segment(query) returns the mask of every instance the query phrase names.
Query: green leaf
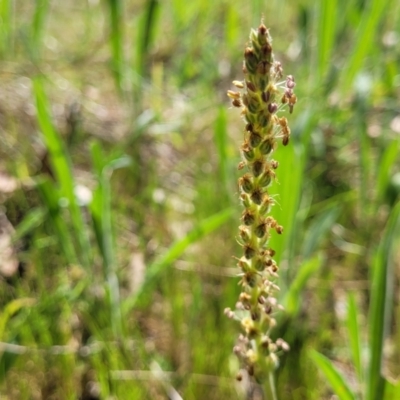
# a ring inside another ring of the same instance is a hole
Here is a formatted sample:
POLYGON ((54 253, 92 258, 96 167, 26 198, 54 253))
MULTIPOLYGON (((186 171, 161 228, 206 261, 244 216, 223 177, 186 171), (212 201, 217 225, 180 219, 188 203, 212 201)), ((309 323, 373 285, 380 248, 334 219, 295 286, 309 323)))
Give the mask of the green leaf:
POLYGON ((49 153, 51 166, 57 182, 60 186, 60 198, 64 197, 68 202, 68 207, 70 211, 75 236, 77 237, 79 245, 79 260, 87 269, 91 264, 91 251, 86 229, 80 209, 77 203, 74 191, 74 182, 69 155, 60 136, 54 127, 51 119, 49 103, 43 87, 41 78, 34 79, 34 91, 36 100, 37 116, 38 122, 43 135, 44 140, 49 153))
POLYGON ((6 330, 6 326, 9 319, 21 309, 35 304, 36 300, 32 298, 21 298, 19 299, 13 300, 7 303, 0 314, 0 341, 4 340, 6 330))
POLYGON ((15 242, 19 240, 25 236, 40 225, 42 224, 46 217, 47 213, 45 209, 41 207, 37 207, 30 211, 24 216, 23 220, 19 223, 14 232, 11 239, 15 242))
POLYGON ((3 56, 10 52, 11 38, 13 23, 12 3, 11 0, 2 0, 0 3, 0 18, 1 22, 0 31, 0 51, 2 56, 3 56))
POLYGON ((324 212, 316 218, 308 229, 304 239, 302 251, 303 258, 307 260, 318 247, 325 236, 332 227, 336 220, 340 212, 340 207, 335 204, 331 208, 324 212))
POLYGON ((14 353, 5 352, 2 354, 0 354, 0 384, 5 380, 7 373, 15 363, 17 361, 18 355, 14 353))
POLYGON ((301 302, 301 294, 310 278, 321 266, 323 261, 323 257, 319 253, 318 255, 302 263, 297 273, 295 278, 289 286, 285 297, 283 301, 283 304, 288 315, 295 316, 298 312, 300 308, 301 302))
POLYGON ((123 34, 122 30, 124 26, 122 16, 122 0, 109 0, 107 1, 109 8, 110 42, 111 46, 112 58, 112 70, 117 87, 120 92, 122 91, 123 63, 123 34))
POLYGON ((377 198, 381 201, 384 197, 390 180, 391 174, 391 170, 393 165, 398 159, 399 150, 400 144, 400 140, 395 140, 389 143, 381 159, 378 164, 379 167, 377 181, 377 198))
POLYGON ((386 380, 385 389, 385 394, 383 400, 395 400, 400 399, 400 380, 394 381, 390 381, 386 380))
POLYGON ((360 71, 363 66, 364 61, 367 55, 372 53, 375 48, 374 44, 377 37, 378 37, 377 30, 386 9, 390 9, 391 0, 371 0, 366 2, 365 10, 362 14, 362 19, 358 29, 356 40, 351 53, 348 59, 348 64, 346 69, 344 69, 344 83, 343 88, 346 90, 352 86, 353 79, 360 71))
POLYGON ((147 76, 149 75, 148 71, 145 71, 145 67, 148 56, 149 51, 153 41, 156 35, 156 31, 160 8, 160 4, 158 0, 147 0, 145 5, 145 9, 144 13, 141 17, 139 25, 137 50, 136 57, 136 70, 139 76, 147 76))
POLYGON ((368 379, 368 400, 374 400, 383 397, 384 386, 385 382, 381 374, 382 366, 383 344, 386 330, 390 323, 390 308, 392 305, 393 295, 394 273, 393 250, 398 239, 400 231, 400 202, 398 202, 391 212, 384 234, 382 238, 373 264, 369 322, 369 331, 370 361, 368 379))
POLYGON ((49 216, 60 245, 68 264, 73 264, 77 263, 77 256, 74 247, 72 243, 70 234, 64 218, 62 218, 59 202, 60 198, 56 186, 46 177, 41 177, 37 182, 36 186, 47 210, 49 216))
POLYGON ((125 156, 108 159, 105 159, 101 146, 96 140, 91 145, 92 162, 96 172, 98 181, 98 185, 94 193, 93 200, 89 208, 92 218, 94 226, 95 234, 102 257, 104 269, 104 273, 107 281, 111 315, 111 323, 114 333, 119 337, 122 333, 122 324, 120 304, 119 282, 116 270, 116 264, 114 250, 114 238, 112 226, 111 197, 111 191, 110 182, 113 171, 126 166, 130 163, 130 158, 125 156))
POLYGON ((333 390, 339 398, 341 400, 355 400, 356 398, 355 394, 353 393, 341 374, 339 373, 330 360, 321 354, 314 350, 310 350, 309 353, 310 358, 312 359, 318 369, 322 371, 333 390))
POLYGON ((355 301, 354 295, 351 293, 349 293, 348 298, 348 308, 347 317, 346 321, 350 344, 350 347, 353 361, 358 377, 360 383, 364 382, 363 381, 363 374, 361 354, 361 343, 359 330, 358 319, 358 315, 360 315, 360 312, 355 301))
POLYGON ((36 56, 40 53, 40 46, 42 39, 45 21, 47 16, 50 4, 50 0, 36 0, 35 5, 35 10, 32 23, 32 38, 33 50, 32 54, 36 56))
POLYGON ((335 43, 335 29, 337 25, 336 22, 338 9, 337 4, 337 0, 322 0, 320 3, 320 14, 318 20, 319 24, 318 31, 318 65, 319 81, 323 77, 331 63, 331 56, 335 43))

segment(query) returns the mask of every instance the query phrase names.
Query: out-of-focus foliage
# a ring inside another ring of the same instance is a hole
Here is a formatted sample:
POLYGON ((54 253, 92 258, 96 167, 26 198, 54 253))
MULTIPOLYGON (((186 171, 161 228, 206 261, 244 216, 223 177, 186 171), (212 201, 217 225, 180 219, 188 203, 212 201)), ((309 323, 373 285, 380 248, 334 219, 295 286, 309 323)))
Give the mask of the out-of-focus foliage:
POLYGON ((278 148, 275 217, 284 228, 284 235, 270 238, 280 266, 281 299, 288 311, 279 315, 275 336, 284 338, 292 349, 281 357, 276 379, 280 399, 330 399, 334 393, 345 398, 399 398, 400 334, 398 224, 400 181, 399 147, 400 121, 400 3, 393 0, 252 1, 108 0, 20 1, 0 0, 0 397, 7 399, 200 399, 245 398, 245 384, 234 380, 239 365, 232 353, 237 327, 222 314, 225 307, 233 307, 239 291, 233 256, 240 253, 235 240, 240 214, 236 179, 243 125, 225 97, 233 79, 241 79, 241 59, 251 26, 258 27, 262 15, 274 39, 274 50, 286 73, 295 76, 299 101, 290 120, 292 131, 290 146, 278 148))

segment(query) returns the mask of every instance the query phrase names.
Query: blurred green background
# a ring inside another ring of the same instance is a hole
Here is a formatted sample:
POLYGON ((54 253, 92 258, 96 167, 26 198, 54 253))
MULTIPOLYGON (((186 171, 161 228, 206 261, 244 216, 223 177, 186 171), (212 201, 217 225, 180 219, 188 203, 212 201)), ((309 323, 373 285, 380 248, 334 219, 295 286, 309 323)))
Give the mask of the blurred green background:
POLYGON ((277 171, 275 218, 285 227, 284 235, 270 239, 280 268, 281 301, 286 308, 273 335, 287 340, 292 350, 281 356, 276 376, 280 399, 400 399, 400 370, 399 223, 400 163, 398 154, 400 135, 400 2, 393 0, 249 1, 115 0, 0 0, 0 397, 6 399, 250 399, 245 383, 234 380, 240 365, 232 352, 240 327, 223 315, 225 307, 234 307, 239 291, 234 256, 241 254, 235 239, 241 211, 236 183, 243 124, 236 109, 232 109, 226 95, 233 79, 242 79, 242 57, 251 27, 258 27, 262 14, 274 40, 274 56, 283 63, 284 74, 294 74, 299 101, 289 119, 292 132, 290 145, 275 152, 281 166, 277 171), (334 382, 321 374, 321 360, 314 351, 324 354, 347 380, 354 397, 333 397, 334 382))

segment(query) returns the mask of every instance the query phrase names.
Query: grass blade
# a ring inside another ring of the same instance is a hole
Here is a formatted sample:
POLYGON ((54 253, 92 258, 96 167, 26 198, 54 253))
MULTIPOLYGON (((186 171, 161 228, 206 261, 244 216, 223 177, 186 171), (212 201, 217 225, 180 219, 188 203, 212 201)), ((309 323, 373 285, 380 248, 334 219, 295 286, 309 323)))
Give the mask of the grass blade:
POLYGON ((360 384, 363 382, 363 375, 361 355, 361 343, 359 330, 358 319, 359 311, 353 294, 349 292, 348 299, 348 309, 346 322, 350 343, 350 347, 353 361, 360 384))
POLYGON ((291 283, 289 287, 284 300, 283 303, 287 314, 291 316, 295 316, 300 308, 301 300, 301 293, 310 278, 319 268, 322 264, 324 258, 320 255, 318 255, 302 263, 297 273, 295 279, 291 283))
POLYGON ((331 55, 332 54, 335 40, 335 33, 337 14, 337 0, 324 0, 320 2, 320 12, 318 32, 319 43, 318 44, 318 76, 320 81, 327 71, 330 65, 331 55))
POLYGON ((110 29, 110 41, 112 53, 112 70, 118 91, 121 92, 122 90, 123 64, 123 34, 122 29, 123 25, 122 16, 122 4, 121 0, 108 0, 109 9, 110 11, 109 15, 110 29))
POLYGON ((49 8, 49 0, 36 0, 35 12, 34 12, 32 28, 32 38, 34 50, 32 54, 38 54, 40 51, 40 45, 42 38, 44 27, 45 21, 49 8))
POLYGON ((129 165, 130 160, 126 157, 112 159, 109 161, 104 162, 104 155, 98 142, 94 142, 91 147, 92 159, 97 174, 98 182, 98 186, 94 193, 93 200, 90 206, 96 237, 100 251, 102 255, 105 276, 107 281, 110 299, 111 317, 111 324, 115 335, 120 337, 122 333, 122 322, 120 304, 119 284, 116 269, 116 263, 114 253, 113 234, 111 212, 111 192, 110 181, 112 173, 115 169, 129 165))
POLYGON ((400 399, 400 380, 396 381, 398 382, 392 382, 386 381, 385 389, 385 393, 384 400, 389 400, 400 399))
POLYGON ((275 258, 278 266, 283 255, 283 250, 285 249, 294 231, 294 223, 297 210, 302 189, 304 160, 304 147, 300 145, 298 146, 279 146, 274 157, 280 164, 277 174, 277 182, 271 188, 270 194, 276 197, 277 204, 273 207, 272 212, 273 217, 284 227, 283 237, 276 235, 272 235, 269 244, 276 252, 275 258))
POLYGON ((6 304, 6 305, 0 314, 0 341, 3 341, 5 338, 6 328, 5 330, 7 324, 11 317, 17 313, 21 309, 35 304, 36 300, 32 298, 22 298, 13 300, 6 304))
POLYGON ((366 10, 363 15, 358 31, 355 44, 352 48, 353 50, 350 55, 349 59, 343 87, 347 89, 351 87, 354 79, 361 69, 365 58, 371 51, 374 47, 372 45, 377 35, 377 29, 383 15, 384 15, 383 10, 390 8, 391 0, 372 0, 367 3, 366 10))
POLYGON ((302 253, 304 259, 308 259, 317 248, 325 236, 332 227, 336 220, 340 212, 340 207, 333 205, 332 208, 322 213, 315 219, 307 231, 303 244, 302 253))
POLYGON ((304 239, 302 254, 303 252, 303 258, 306 260, 311 257, 312 254, 316 249, 329 231, 332 227, 340 213, 340 208, 334 203, 331 208, 321 213, 313 222, 308 230, 304 239))
POLYGON ((369 111, 368 102, 371 96, 372 81, 370 77, 366 75, 360 74, 357 78, 355 84, 355 90, 356 94, 354 103, 355 127, 357 132, 359 147, 360 184, 359 199, 360 208, 366 215, 370 214, 368 199, 368 189, 371 176, 371 162, 372 152, 371 139, 367 133, 368 127, 365 118, 369 111))
POLYGON ((139 39, 138 42, 136 58, 136 69, 137 73, 141 76, 146 76, 145 69, 146 62, 149 50, 156 33, 156 30, 159 13, 160 4, 158 0, 147 0, 144 15, 142 16, 140 26, 138 34, 139 39))
POLYGON ((309 355, 315 364, 317 368, 322 371, 333 390, 339 398, 341 400, 355 400, 356 398, 354 394, 351 390, 341 374, 337 370, 329 359, 314 350, 309 351, 309 355))
POLYGON ((44 177, 38 181, 36 186, 47 209, 48 214, 53 225, 54 230, 62 250, 68 264, 77 264, 77 257, 74 246, 73 246, 69 232, 61 213, 59 202, 60 198, 57 189, 49 179, 44 177))
POLYGON ((34 91, 36 100, 37 116, 38 122, 44 138, 45 143, 49 153, 51 166, 57 182, 60 186, 60 196, 67 198, 75 233, 78 240, 80 249, 79 258, 81 263, 88 268, 90 265, 90 244, 86 233, 86 229, 81 212, 77 203, 74 191, 74 182, 71 169, 69 155, 58 133, 55 129, 51 121, 49 103, 44 91, 41 78, 34 79, 34 91))
POLYGON ((3 56, 1 57, 10 56, 6 54, 10 52, 11 42, 11 33, 12 21, 11 0, 2 0, 0 3, 0 22, 1 20, 0 29, 0 54, 3 56))
POLYGON ((45 208, 38 207, 28 212, 26 216, 23 219, 18 225, 15 230, 12 236, 13 243, 16 242, 25 236, 33 230, 43 223, 47 214, 45 208))
POLYGON ((135 294, 130 296, 123 302, 122 309, 123 316, 127 314, 133 307, 135 307, 138 301, 143 295, 147 291, 151 288, 151 286, 160 274, 169 267, 171 263, 172 263, 180 257, 189 246, 195 243, 218 228, 230 218, 234 210, 229 208, 214 215, 201 222, 183 238, 175 242, 165 254, 161 256, 148 267, 143 285, 135 294))
POLYGON ((391 171, 393 164, 397 161, 399 152, 400 144, 400 140, 394 140, 388 145, 379 163, 378 162, 379 167, 377 181, 377 197, 378 201, 382 201, 385 195, 390 179, 391 175, 391 171))
POLYGON ((370 361, 368 379, 368 399, 373 400, 383 398, 384 384, 384 380, 381 374, 384 336, 390 321, 390 308, 392 304, 393 288, 393 249, 399 235, 400 229, 400 202, 398 202, 391 212, 387 225, 373 264, 369 324, 370 330, 369 334, 370 356, 370 361))

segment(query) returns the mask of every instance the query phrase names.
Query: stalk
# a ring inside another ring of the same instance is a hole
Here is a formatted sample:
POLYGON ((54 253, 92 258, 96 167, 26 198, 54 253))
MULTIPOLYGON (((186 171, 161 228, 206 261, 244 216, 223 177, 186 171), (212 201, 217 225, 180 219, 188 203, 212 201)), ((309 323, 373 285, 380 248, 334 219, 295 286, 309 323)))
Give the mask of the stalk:
MULTIPOLYGON (((283 80, 283 70, 280 62, 276 61, 272 52, 272 39, 265 25, 261 23, 257 30, 251 30, 249 43, 245 50, 243 68, 244 80, 233 82, 237 89, 227 91, 233 106, 239 108, 245 124, 244 133, 244 141, 241 146, 242 160, 237 168, 245 172, 239 179, 240 198, 244 208, 237 240, 243 250, 243 255, 237 259, 241 277, 240 284, 242 288, 235 311, 226 308, 226 315, 239 321, 242 331, 234 350, 252 382, 261 385, 264 389, 264 395, 267 400, 277 400, 274 382, 274 371, 278 364, 277 353, 281 350, 288 350, 289 346, 282 339, 272 340, 270 334, 276 323, 275 314, 281 307, 277 302, 278 284, 278 266, 274 259, 275 251, 268 246, 269 239, 272 234, 283 234, 283 228, 269 213, 276 201, 268 192, 268 187, 275 181, 278 162, 271 158, 279 140, 285 146, 289 144, 290 130, 286 117, 281 115, 288 109, 291 114, 297 99, 293 91, 295 84, 293 76, 289 75, 283 80)), ((242 380, 242 372, 236 377, 242 380)))

